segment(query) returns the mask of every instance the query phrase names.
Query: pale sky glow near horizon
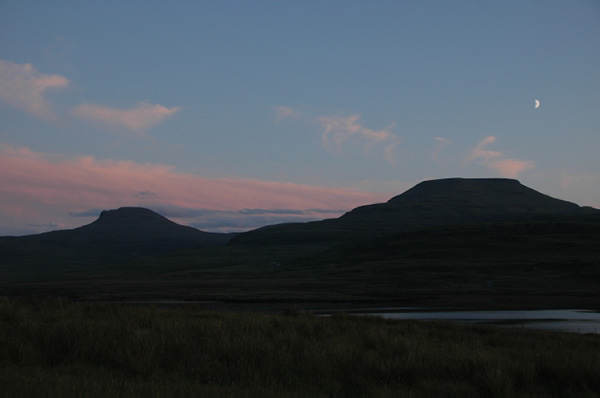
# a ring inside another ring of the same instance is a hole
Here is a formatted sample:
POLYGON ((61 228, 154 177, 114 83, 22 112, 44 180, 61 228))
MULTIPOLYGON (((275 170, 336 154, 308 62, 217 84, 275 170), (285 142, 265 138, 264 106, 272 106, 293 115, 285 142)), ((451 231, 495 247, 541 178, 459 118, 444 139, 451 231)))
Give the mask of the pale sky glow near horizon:
POLYGON ((386 201, 424 180, 453 177, 509 177, 551 196, 600 209, 600 2, 592 0, 556 1, 523 1, 273 2, 117 1, 95 2, 65 1, 40 2, 0 0, 0 235, 21 235, 81 226, 95 220, 101 210, 129 206, 149 207, 179 223, 210 231, 240 231, 275 223, 336 217, 359 205, 386 201))

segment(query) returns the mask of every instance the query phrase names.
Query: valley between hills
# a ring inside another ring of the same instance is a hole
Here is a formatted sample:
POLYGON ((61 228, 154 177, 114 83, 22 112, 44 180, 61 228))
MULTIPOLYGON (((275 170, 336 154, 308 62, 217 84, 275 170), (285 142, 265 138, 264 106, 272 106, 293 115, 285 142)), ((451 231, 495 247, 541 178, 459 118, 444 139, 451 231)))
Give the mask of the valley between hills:
POLYGON ((141 208, 123 208, 103 212, 95 222, 79 228, 21 237, 0 237, 0 295, 10 297, 65 297, 73 300, 171 302, 202 302, 211 308, 282 308, 293 305, 303 308, 373 305, 465 307, 476 308, 579 308, 598 309, 600 305, 600 211, 550 197, 509 179, 473 179, 454 178, 424 182, 385 203, 359 207, 336 219, 271 226, 240 234, 214 234, 179 225, 150 210, 141 208))

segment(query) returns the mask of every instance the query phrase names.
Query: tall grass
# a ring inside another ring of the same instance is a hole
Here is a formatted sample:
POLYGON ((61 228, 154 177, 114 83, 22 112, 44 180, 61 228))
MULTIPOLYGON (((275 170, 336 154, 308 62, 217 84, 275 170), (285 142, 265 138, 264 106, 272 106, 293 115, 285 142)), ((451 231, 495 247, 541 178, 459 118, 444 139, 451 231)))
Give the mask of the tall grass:
POLYGON ((286 315, 204 312, 191 307, 172 309, 120 305, 71 303, 63 300, 38 300, 24 301, 0 299, 0 393, 4 396, 291 396, 497 396, 597 396, 600 392, 600 336, 467 326, 448 323, 386 320, 377 317, 338 315, 327 317, 291 312, 286 315))

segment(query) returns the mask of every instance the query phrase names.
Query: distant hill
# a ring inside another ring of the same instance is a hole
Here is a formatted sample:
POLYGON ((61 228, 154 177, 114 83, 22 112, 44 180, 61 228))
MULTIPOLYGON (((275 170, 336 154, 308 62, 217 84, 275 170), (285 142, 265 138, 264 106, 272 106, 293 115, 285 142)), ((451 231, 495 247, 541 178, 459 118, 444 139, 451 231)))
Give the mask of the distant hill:
POLYGON ((87 225, 75 229, 54 231, 40 234, 17 237, 0 237, 0 264, 25 264, 40 267, 48 265, 64 267, 79 265, 115 262, 139 256, 152 255, 185 249, 225 245, 234 234, 207 233, 191 227, 180 225, 148 209, 132 207, 125 207, 114 210, 103 211, 97 220, 87 225))
POLYGON ((230 244, 276 244, 334 242, 345 242, 354 240, 369 239, 436 226, 483 222, 506 221, 524 221, 537 219, 585 217, 600 213, 599 210, 588 207, 581 207, 573 203, 553 198, 525 186, 515 179, 479 179, 451 178, 423 182, 384 203, 362 206, 351 211, 336 219, 300 224, 291 224, 244 233, 231 240, 230 244))
POLYGON ((87 225, 75 229, 50 232, 38 235, 30 236, 30 238, 47 242, 56 242, 105 243, 131 247, 137 245, 141 248, 152 245, 158 252, 170 248, 177 248, 181 246, 209 246, 225 244, 231 238, 231 234, 210 233, 201 231, 192 227, 180 225, 151 210, 137 207, 123 207, 118 209, 103 211, 97 220, 87 225))
POLYGON ((456 179, 425 181, 384 203, 359 207, 338 218, 316 222, 267 226, 244 234, 212 234, 179 225, 147 209, 125 208, 103 212, 95 222, 79 228, 22 237, 0 237, 0 296, 54 295, 95 300, 160 299, 237 302, 394 302, 409 306, 418 303, 437 306, 524 306, 597 308, 600 295, 600 211, 550 197, 508 179, 456 179))

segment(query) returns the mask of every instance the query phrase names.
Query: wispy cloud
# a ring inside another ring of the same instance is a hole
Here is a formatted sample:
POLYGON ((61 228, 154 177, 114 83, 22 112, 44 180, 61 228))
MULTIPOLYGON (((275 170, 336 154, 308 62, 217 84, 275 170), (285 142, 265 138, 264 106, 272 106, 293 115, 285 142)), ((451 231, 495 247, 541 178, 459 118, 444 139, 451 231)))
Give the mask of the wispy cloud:
POLYGON ((324 147, 332 153, 338 153, 342 151, 342 147, 345 142, 353 139, 358 141, 362 144, 368 146, 388 140, 394 136, 389 130, 389 128, 380 130, 375 130, 365 127, 359 120, 361 115, 352 115, 350 116, 323 116, 318 118, 318 121, 324 129, 322 137, 324 147))
POLYGON ((279 122, 286 119, 291 118, 298 117, 301 115, 300 111, 299 111, 287 106, 275 106, 273 108, 275 112, 276 121, 279 122))
MULTIPOLYGON (((46 90, 54 88, 63 88, 68 86, 69 82, 66 77, 56 74, 44 74, 36 70, 32 64, 18 64, 11 61, 0 60, 0 100, 43 119, 56 121, 57 117, 53 111, 51 105, 44 97, 46 90)), ((140 102, 134 108, 126 109, 120 109, 102 105, 86 103, 77 106, 72 109, 72 115, 78 118, 127 129, 141 134, 165 120, 181 109, 180 107, 173 107, 169 108, 158 104, 154 105, 147 102, 140 102)))
POLYGON ((138 133, 142 133, 167 119, 182 108, 176 107, 168 108, 161 105, 153 105, 147 102, 140 102, 136 107, 129 109, 119 109, 96 104, 82 104, 73 108, 73 115, 78 118, 98 122, 103 124, 126 128, 127 129, 138 133))
POLYGON ((485 139, 478 143, 476 147, 472 150, 471 155, 474 160, 478 158, 483 160, 487 162, 495 158, 502 157, 505 155, 501 152, 497 151, 492 151, 483 149, 488 145, 495 142, 496 138, 493 136, 489 136, 485 138, 485 139))
POLYGON ((510 178, 517 178, 519 174, 523 171, 534 167, 534 162, 511 158, 507 158, 505 154, 499 151, 494 151, 486 149, 487 146, 495 142, 496 138, 493 136, 488 136, 477 145, 471 152, 467 160, 478 160, 483 165, 494 170, 502 176, 510 178))
POLYGON ((391 131, 395 124, 380 130, 376 130, 366 127, 360 120, 360 115, 357 114, 349 116, 322 116, 316 119, 323 129, 322 138, 322 142, 325 149, 333 154, 338 154, 342 153, 345 145, 350 142, 369 150, 374 144, 385 143, 384 154, 384 158, 392 163, 396 161, 393 152, 394 147, 399 143, 398 139, 391 131))
POLYGON ((522 171, 533 168, 535 163, 532 161, 525 161, 517 159, 504 159, 490 162, 487 166, 497 171, 500 175, 511 178, 517 178, 522 171))
POLYGON ((0 99, 17 108, 41 118, 52 120, 56 118, 49 104, 44 97, 44 93, 47 89, 67 87, 69 84, 68 80, 64 77, 56 74, 44 74, 39 72, 30 64, 18 64, 10 61, 0 60, 0 99))
POLYGON ((135 194, 135 197, 143 199, 153 199, 157 197, 157 195, 155 192, 149 191, 142 191, 144 192, 139 192, 135 194))
POLYGON ((360 148, 369 151, 375 145, 380 144, 383 151, 383 158, 388 162, 392 164, 396 164, 396 156, 395 149, 400 142, 397 136, 390 131, 394 128, 395 123, 385 128, 377 130, 367 127, 360 119, 360 114, 355 114, 348 116, 338 115, 322 116, 309 116, 299 111, 287 106, 277 106, 273 108, 275 112, 277 122, 291 118, 299 118, 303 120, 318 124, 322 129, 322 135, 321 139, 323 147, 330 153, 336 155, 340 155, 352 148, 360 148))
MULTIPOLYGON (((190 209, 204 212, 203 219, 207 220, 206 210, 217 212, 228 211, 231 218, 250 217, 270 217, 278 221, 299 218, 306 220, 338 215, 357 206, 389 199, 386 195, 363 192, 351 189, 314 186, 247 179, 211 179, 193 174, 179 172, 172 166, 85 157, 69 157, 39 153, 26 149, 0 144, 0 225, 24 225, 28 223, 44 223, 58 220, 70 226, 75 222, 72 218, 60 219, 69 213, 81 215, 92 209, 109 209, 124 206, 141 206, 153 208, 190 209)), ((185 213, 179 216, 185 221, 185 213)), ((188 220, 188 225, 195 220, 188 220)))

